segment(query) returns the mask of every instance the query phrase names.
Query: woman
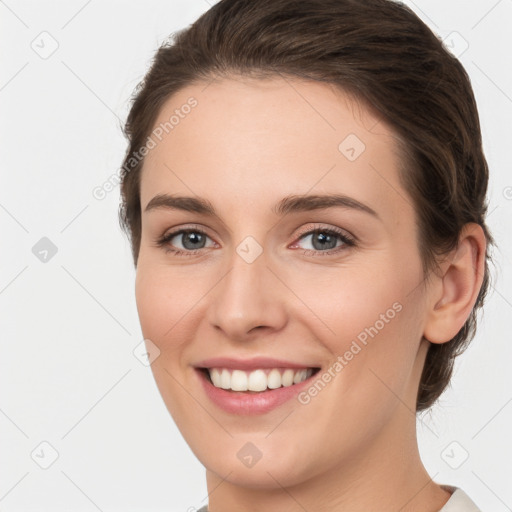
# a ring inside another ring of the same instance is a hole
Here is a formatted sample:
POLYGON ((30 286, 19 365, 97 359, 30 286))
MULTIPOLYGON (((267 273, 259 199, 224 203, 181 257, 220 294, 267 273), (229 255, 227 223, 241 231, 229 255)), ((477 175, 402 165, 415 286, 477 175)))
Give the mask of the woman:
POLYGON ((131 240, 136 273, 137 307, 156 382, 169 411, 191 449, 206 468, 210 512, 272 510, 445 512, 478 510, 464 490, 433 482, 422 464, 417 447, 415 413, 431 407, 449 383, 454 359, 475 335, 477 309, 482 306, 489 283, 488 248, 494 241, 485 223, 488 170, 482 148, 477 109, 467 74, 431 31, 407 7, 389 0, 221 0, 186 30, 161 47, 134 100, 125 128, 129 144, 123 167, 120 219, 131 240))

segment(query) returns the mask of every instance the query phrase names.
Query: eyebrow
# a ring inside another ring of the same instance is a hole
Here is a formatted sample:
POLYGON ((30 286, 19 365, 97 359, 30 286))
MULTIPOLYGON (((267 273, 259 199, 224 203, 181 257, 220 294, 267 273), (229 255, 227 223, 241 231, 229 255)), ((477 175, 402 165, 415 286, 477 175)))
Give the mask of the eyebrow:
MULTIPOLYGON (((316 210, 337 207, 364 212, 371 215, 380 220, 380 217, 376 211, 363 203, 357 200, 342 194, 318 194, 314 195, 294 195, 288 196, 280 200, 271 210, 275 214, 282 216, 290 213, 316 210)), ((195 197, 164 194, 158 194, 151 199, 143 212, 147 212, 158 209, 164 209, 179 210, 201 214, 214 217, 219 217, 211 203, 206 199, 195 197)))

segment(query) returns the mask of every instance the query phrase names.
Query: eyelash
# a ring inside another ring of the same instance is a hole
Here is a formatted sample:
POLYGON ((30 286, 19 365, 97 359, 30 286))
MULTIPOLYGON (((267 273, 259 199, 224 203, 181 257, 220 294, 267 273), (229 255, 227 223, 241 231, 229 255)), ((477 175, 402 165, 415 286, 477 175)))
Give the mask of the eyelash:
MULTIPOLYGON (((297 242, 309 235, 321 233, 331 236, 337 236, 342 241, 344 245, 328 250, 323 251, 307 249, 303 249, 303 254, 308 255, 312 253, 324 255, 331 255, 347 249, 347 247, 356 247, 356 239, 336 228, 326 228, 322 226, 316 226, 303 232, 298 235, 297 242)), ((192 250, 187 250, 175 249, 169 246, 169 242, 176 236, 181 234, 198 233, 207 237, 207 233, 202 229, 198 227, 181 229, 163 235, 156 240, 156 246, 164 249, 166 253, 171 253, 176 256, 183 256, 187 257, 195 255, 204 248, 192 250)))

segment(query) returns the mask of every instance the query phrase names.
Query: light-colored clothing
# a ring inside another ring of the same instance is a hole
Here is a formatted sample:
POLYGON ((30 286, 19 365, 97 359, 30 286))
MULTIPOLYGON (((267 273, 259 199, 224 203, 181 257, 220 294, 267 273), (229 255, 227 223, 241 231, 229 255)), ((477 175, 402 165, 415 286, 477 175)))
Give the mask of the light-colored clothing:
POLYGON ((445 485, 441 485, 442 488, 453 494, 452 496, 439 512, 481 512, 479 508, 475 504, 463 490, 459 488, 452 486, 445 485))
MULTIPOLYGON (((481 512, 480 510, 462 489, 453 486, 441 485, 441 487, 451 493, 452 496, 439 512, 481 512)), ((196 512, 209 512, 206 505, 196 512)))

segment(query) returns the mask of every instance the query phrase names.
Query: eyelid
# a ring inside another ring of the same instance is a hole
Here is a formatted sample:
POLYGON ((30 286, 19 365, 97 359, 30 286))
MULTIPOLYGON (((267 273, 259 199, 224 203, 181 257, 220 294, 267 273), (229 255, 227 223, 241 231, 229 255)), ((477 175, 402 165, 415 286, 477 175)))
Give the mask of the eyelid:
MULTIPOLYGON (((304 250, 327 255, 332 254, 356 245, 358 241, 357 237, 336 226, 330 226, 323 224, 314 224, 301 227, 299 231, 291 245, 294 245, 302 239, 316 233, 331 233, 339 237, 344 244, 339 247, 324 251, 318 250, 304 250)), ((196 232, 204 235, 214 242, 215 245, 219 245, 207 232, 203 226, 196 224, 188 224, 190 225, 178 226, 165 231, 163 235, 157 238, 155 247, 164 248, 167 253, 171 253, 177 255, 185 254, 191 256, 200 252, 204 249, 212 249, 205 247, 191 250, 171 248, 170 244, 170 240, 175 237, 190 232, 196 232)))
POLYGON ((324 224, 317 223, 313 225, 309 225, 300 228, 298 234, 296 235, 296 239, 294 243, 306 235, 308 235, 317 232, 333 232, 353 242, 354 244, 358 242, 357 237, 345 230, 336 226, 332 226, 324 224))
POLYGON ((177 248, 173 248, 170 245, 170 240, 176 236, 178 236, 188 232, 197 232, 207 237, 214 242, 215 246, 219 244, 208 234, 207 229, 200 225, 196 224, 190 224, 188 225, 182 225, 171 228, 165 231, 162 235, 157 237, 155 241, 155 247, 162 248, 169 253, 178 254, 185 253, 189 255, 193 255, 205 248, 203 248, 192 250, 186 250, 177 248))
POLYGON ((171 235, 176 235, 182 232, 192 231, 196 231, 206 235, 212 238, 208 233, 206 228, 199 224, 193 224, 180 225, 167 229, 161 237, 167 237, 171 235))

